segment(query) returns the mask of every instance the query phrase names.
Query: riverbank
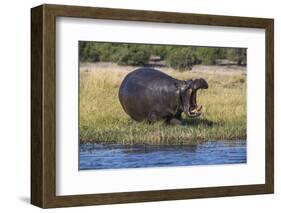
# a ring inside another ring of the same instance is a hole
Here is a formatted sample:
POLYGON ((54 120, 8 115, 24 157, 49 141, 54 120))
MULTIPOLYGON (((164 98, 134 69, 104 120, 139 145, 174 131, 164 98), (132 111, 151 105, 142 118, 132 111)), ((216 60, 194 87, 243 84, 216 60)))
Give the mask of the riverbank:
POLYGON ((122 67, 112 64, 82 64, 80 67, 80 142, 90 141, 106 143, 139 144, 188 144, 206 140, 219 140, 246 139, 246 73, 244 68, 234 67, 220 67, 220 69, 210 66, 206 67, 194 67, 193 71, 187 72, 181 72, 168 68, 158 69, 178 79, 186 79, 202 77, 208 81, 209 85, 209 90, 198 91, 197 101, 199 105, 203 105, 203 112, 201 116, 197 118, 188 118, 184 117, 184 126, 168 126, 162 122, 158 122, 150 125, 144 122, 140 123, 133 121, 123 110, 118 99, 118 89, 123 79, 129 72, 134 70, 134 67, 122 67))

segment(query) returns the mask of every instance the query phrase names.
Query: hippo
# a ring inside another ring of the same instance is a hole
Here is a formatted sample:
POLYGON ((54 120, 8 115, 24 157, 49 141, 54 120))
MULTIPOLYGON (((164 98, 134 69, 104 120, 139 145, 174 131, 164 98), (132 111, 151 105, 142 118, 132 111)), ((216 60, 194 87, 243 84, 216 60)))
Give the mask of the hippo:
POLYGON ((144 121, 148 121, 150 124, 156 121, 163 120, 169 124, 182 124, 182 115, 183 111, 188 117, 197 117, 201 115, 202 111, 202 106, 197 106, 197 91, 200 89, 208 89, 208 82, 202 78, 186 80, 178 80, 160 71, 153 68, 143 68, 139 68, 129 73, 122 82, 119 89, 119 100, 124 111, 134 120, 139 122, 144 121))

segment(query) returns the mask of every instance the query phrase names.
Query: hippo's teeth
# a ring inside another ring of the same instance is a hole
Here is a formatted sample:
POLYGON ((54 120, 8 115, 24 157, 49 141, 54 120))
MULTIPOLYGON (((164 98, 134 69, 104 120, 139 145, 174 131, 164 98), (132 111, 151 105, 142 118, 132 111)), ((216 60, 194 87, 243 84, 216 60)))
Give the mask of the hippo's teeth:
POLYGON ((201 115, 201 112, 198 112, 194 113, 188 112, 188 115, 191 117, 197 117, 201 115))
POLYGON ((197 107, 189 112, 193 113, 197 113, 202 111, 202 104, 200 107, 197 107))
POLYGON ((190 113, 196 113, 197 111, 196 107, 195 109, 191 110, 190 113))

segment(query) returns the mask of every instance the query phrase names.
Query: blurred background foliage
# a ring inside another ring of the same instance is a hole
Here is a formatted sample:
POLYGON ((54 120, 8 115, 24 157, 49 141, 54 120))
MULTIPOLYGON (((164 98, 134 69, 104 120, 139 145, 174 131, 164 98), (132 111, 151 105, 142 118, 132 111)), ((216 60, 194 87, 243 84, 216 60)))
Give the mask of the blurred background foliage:
POLYGON ((200 47, 188 46, 166 45, 133 44, 111 43, 106 43, 87 41, 79 41, 79 58, 80 62, 111 62, 116 63, 119 65, 142 66, 164 66, 173 68, 180 71, 191 70, 193 66, 197 64, 210 65, 233 65, 246 66, 247 59, 246 48, 213 47, 200 47))

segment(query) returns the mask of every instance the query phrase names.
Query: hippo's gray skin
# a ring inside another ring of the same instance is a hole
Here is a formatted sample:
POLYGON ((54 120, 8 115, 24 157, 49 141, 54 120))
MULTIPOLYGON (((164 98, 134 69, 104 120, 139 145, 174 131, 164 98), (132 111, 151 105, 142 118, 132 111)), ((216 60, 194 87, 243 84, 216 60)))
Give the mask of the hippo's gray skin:
POLYGON ((185 80, 178 80, 158 70, 150 68, 140 68, 134 71, 133 71, 126 76, 121 85, 119 91, 119 100, 124 110, 130 117, 136 121, 143 121, 154 122, 160 120, 164 120, 168 123, 175 124, 181 124, 181 115, 183 111, 189 117, 200 116, 202 107, 198 107, 196 101, 196 93, 198 89, 208 89, 208 83, 203 78, 184 81, 185 80))

